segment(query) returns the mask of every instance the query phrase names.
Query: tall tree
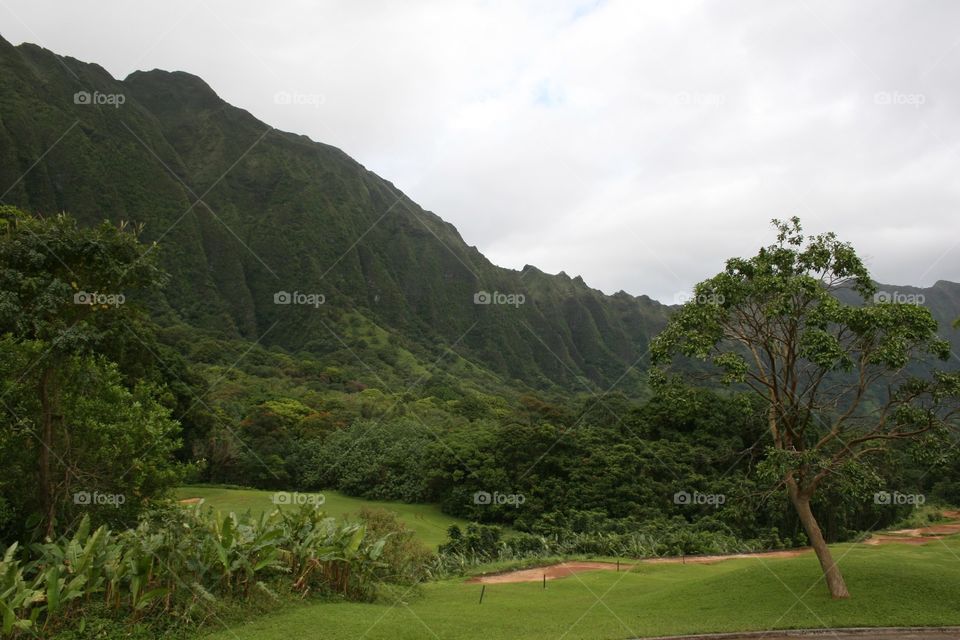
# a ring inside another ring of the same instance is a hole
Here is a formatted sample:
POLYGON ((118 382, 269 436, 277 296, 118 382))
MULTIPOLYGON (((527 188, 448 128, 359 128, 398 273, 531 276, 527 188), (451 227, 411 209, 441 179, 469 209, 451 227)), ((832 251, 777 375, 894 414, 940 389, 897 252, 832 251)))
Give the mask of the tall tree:
MULTIPOLYGON (((78 371, 93 371, 89 366, 79 366, 78 359, 88 358, 87 364, 104 373, 106 364, 94 364, 94 360, 118 362, 135 357, 148 337, 137 335, 148 324, 141 304, 165 278, 156 265, 152 248, 138 242, 139 229, 106 223, 93 228, 82 228, 67 214, 46 218, 28 215, 12 207, 0 207, 0 329, 10 350, 12 344, 32 354, 21 371, 6 372, 8 392, 25 383, 32 383, 35 398, 19 405, 24 414, 14 408, 8 397, 6 408, 18 425, 17 432, 25 433, 37 454, 35 466, 37 494, 44 528, 48 536, 53 533, 58 506, 66 497, 57 474, 77 474, 68 464, 70 440, 65 416, 79 415, 62 406, 68 391, 83 381, 77 379, 78 371)), ((167 426, 158 426, 158 432, 168 433, 167 426)))
POLYGON ((937 324, 929 310, 920 305, 874 302, 876 287, 854 249, 831 233, 805 237, 798 217, 786 222, 774 220, 778 240, 753 257, 729 259, 723 272, 696 285, 694 298, 679 309, 653 344, 654 362, 664 365, 678 355, 710 361, 709 371, 726 383, 743 385, 765 401, 772 449, 768 454, 816 553, 832 597, 844 598, 850 595, 811 508, 811 498, 828 478, 838 476, 867 456, 880 453, 897 440, 944 437, 956 418, 960 384, 958 376, 919 366, 929 360, 949 358, 949 345, 937 336, 937 324), (859 305, 844 304, 835 295, 842 289, 853 289, 862 299, 859 305))

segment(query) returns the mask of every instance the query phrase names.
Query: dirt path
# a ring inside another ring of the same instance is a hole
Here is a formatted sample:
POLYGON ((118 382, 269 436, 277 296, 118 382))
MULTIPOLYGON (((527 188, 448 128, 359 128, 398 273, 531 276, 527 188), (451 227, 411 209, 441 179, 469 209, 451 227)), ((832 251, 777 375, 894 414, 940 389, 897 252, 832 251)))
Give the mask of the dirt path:
POLYGON ((960 511, 946 511, 943 515, 948 518, 952 518, 954 522, 938 524, 918 528, 897 530, 886 533, 874 534, 864 544, 875 545, 894 543, 913 544, 924 544, 933 540, 938 540, 950 535, 960 533, 960 511))
MULTIPOLYGON (((629 570, 634 564, 602 562, 563 562, 558 564, 470 578, 466 582, 473 583, 498 584, 528 582, 538 582, 544 580, 552 580, 587 571, 604 570, 610 571, 621 570, 629 570)), ((874 534, 863 544, 876 545, 895 543, 922 544, 960 533, 960 511, 946 511, 943 515, 955 521, 918 528, 898 530, 880 534, 874 534)), ((642 559, 639 564, 709 564, 734 559, 778 559, 795 557, 811 552, 811 547, 777 551, 716 555, 675 556, 642 559)), ((767 640, 781 640, 782 636, 766 636, 767 640)), ((951 638, 960 639, 959 632, 951 638)), ((903 640, 907 640, 908 636, 902 636, 903 640)), ((731 638, 741 636, 726 636, 731 638)))
MULTIPOLYGON (((607 570, 616 571, 618 567, 617 563, 601 562, 586 562, 572 561, 557 564, 482 576, 478 576, 468 579, 468 583, 500 584, 505 583, 532 582, 541 582, 546 576, 546 580, 552 580, 569 576, 575 573, 598 570, 607 570)), ((618 568, 623 571, 630 569, 634 565, 621 563, 618 568)))
MULTIPOLYGON (((631 569, 635 564, 589 561, 571 561, 556 564, 474 577, 467 579, 468 583, 500 584, 526 582, 540 582, 545 578, 551 580, 567 577, 576 573, 599 570, 610 571, 625 571, 631 569)), ((640 560, 640 564, 708 564, 732 559, 751 558, 768 558, 773 559, 794 557, 809 552, 811 548, 804 548, 780 551, 719 555, 684 556, 651 558, 640 560)))

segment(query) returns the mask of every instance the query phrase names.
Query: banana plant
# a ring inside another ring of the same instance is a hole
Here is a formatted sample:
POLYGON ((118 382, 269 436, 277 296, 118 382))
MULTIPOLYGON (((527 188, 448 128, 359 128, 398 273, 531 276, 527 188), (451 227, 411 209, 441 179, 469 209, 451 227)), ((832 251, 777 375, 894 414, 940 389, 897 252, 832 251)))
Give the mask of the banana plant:
POLYGON ((136 528, 116 534, 103 526, 93 530, 88 517, 82 520, 72 535, 22 549, 15 544, 7 548, 0 563, 0 629, 7 638, 22 633, 50 633, 76 610, 77 601, 102 593, 107 607, 128 612, 135 618, 173 610, 191 620, 222 595, 248 597, 253 589, 276 598, 273 588, 285 581, 304 596, 313 591, 339 594, 347 598, 367 598, 376 585, 386 538, 370 541, 364 524, 340 523, 307 504, 300 509, 254 516, 183 510, 142 519, 136 528))
POLYGON ((15 632, 27 631, 35 627, 44 607, 39 604, 43 602, 43 592, 26 581, 24 568, 17 557, 18 544, 14 543, 7 548, 0 564, 0 613, 2 613, 2 631, 4 637, 12 637, 15 632))

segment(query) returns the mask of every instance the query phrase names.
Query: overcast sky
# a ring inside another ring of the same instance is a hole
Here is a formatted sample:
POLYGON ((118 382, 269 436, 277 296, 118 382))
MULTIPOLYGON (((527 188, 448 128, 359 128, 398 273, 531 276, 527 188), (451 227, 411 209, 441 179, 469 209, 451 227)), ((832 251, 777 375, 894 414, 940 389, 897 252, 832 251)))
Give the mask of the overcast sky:
POLYGON ((835 230, 863 254, 878 281, 928 286, 938 279, 960 279, 960 2, 878 1, 641 2, 637 0, 504 2, 431 1, 253 2, 197 0, 155 2, 0 0, 0 34, 15 44, 28 41, 104 67, 119 79, 136 69, 184 70, 202 76, 222 97, 270 124, 341 148, 455 226, 496 264, 516 268, 531 263, 551 273, 561 270, 609 293, 620 289, 669 301, 696 282, 719 271, 726 257, 749 254, 770 240, 769 219, 799 214, 809 232, 835 230))

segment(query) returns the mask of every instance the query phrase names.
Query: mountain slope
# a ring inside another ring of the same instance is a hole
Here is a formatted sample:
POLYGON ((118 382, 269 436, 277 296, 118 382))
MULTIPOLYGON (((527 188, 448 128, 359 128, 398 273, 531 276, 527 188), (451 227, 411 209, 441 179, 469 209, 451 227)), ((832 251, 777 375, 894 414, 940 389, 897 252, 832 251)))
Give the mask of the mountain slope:
MULTIPOLYGON (((157 314, 168 322, 183 322, 208 332, 320 355, 341 349, 357 350, 350 325, 364 322, 429 363, 442 360, 452 351, 508 382, 526 386, 580 391, 614 386, 635 393, 646 365, 648 342, 665 323, 670 308, 644 296, 606 295, 565 274, 548 275, 529 265, 519 272, 495 266, 462 239, 454 227, 408 199, 393 186, 334 147, 276 130, 223 100, 201 79, 183 72, 136 72, 120 82, 98 66, 59 56, 29 43, 14 47, 0 37, 0 188, 8 189, 1 200, 44 215, 66 210, 88 224, 105 218, 145 223, 145 238, 158 241, 161 260, 173 276, 157 314), (277 292, 323 295, 323 305, 275 304, 277 292), (475 304, 474 295, 482 291, 523 297, 522 304, 475 304), (91 95, 91 104, 75 99, 79 91, 91 95)), ((922 296, 959 354, 960 336, 948 325, 960 312, 960 284, 940 282, 928 289, 880 285, 882 290, 922 296)))
POLYGON ((562 274, 551 276, 529 266, 520 272, 496 267, 464 241, 453 226, 404 197, 392 184, 369 171, 336 148, 273 129, 242 110, 225 103, 200 78, 181 72, 137 72, 120 82, 96 65, 83 63, 28 44, 15 47, 0 40, 0 184, 13 186, 2 200, 44 214, 66 210, 89 224, 105 218, 143 222, 147 239, 159 241, 162 262, 173 276, 165 298, 167 317, 223 335, 320 353, 343 346, 345 313, 357 313, 431 359, 442 357, 448 348, 507 380, 539 388, 604 388, 618 381, 627 392, 634 389, 645 364, 648 342, 666 320, 668 308, 648 298, 618 294, 610 297, 562 274), (324 295, 322 306, 274 304, 278 291, 324 295), (484 291, 524 297, 522 304, 475 304, 474 295, 484 291), (92 104, 76 104, 76 92, 89 92, 92 104))

